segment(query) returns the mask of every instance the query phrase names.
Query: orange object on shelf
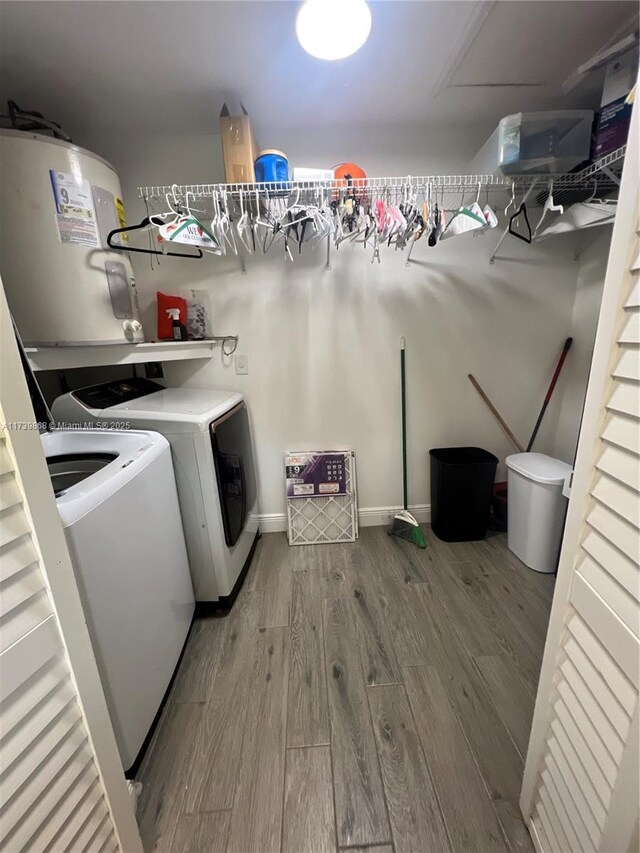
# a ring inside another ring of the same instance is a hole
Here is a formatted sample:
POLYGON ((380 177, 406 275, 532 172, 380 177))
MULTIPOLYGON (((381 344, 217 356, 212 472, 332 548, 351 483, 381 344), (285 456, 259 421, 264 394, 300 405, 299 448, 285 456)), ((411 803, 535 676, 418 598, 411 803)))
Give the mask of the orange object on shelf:
MULTIPOLYGON (((366 173, 355 163, 346 162, 340 164, 334 168, 334 179, 337 185, 346 187, 350 185, 355 185, 356 189, 362 189, 358 181, 367 178, 366 173)), ((333 196, 337 199, 338 193, 334 192, 333 196)), ((361 197, 359 193, 357 197, 361 197)))
POLYGON ((366 173, 357 164, 348 162, 337 165, 334 170, 334 176, 337 182, 339 180, 346 187, 348 183, 347 179, 348 177, 354 180, 366 179, 366 173))

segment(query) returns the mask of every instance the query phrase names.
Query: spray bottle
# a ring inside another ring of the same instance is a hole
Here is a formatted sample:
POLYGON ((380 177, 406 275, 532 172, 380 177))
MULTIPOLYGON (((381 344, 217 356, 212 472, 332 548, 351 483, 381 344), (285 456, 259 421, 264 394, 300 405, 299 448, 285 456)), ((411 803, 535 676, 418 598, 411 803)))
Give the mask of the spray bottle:
POLYGON ((180 308, 171 308, 166 310, 166 312, 172 320, 172 336, 174 340, 180 341, 188 339, 186 326, 180 322, 180 308))

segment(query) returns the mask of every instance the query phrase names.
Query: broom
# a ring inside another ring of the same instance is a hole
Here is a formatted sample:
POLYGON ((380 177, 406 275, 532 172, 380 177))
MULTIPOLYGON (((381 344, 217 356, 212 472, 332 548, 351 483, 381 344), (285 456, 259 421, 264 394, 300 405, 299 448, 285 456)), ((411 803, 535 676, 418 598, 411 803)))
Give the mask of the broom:
POLYGON ((403 509, 394 516, 392 526, 388 533, 410 541, 419 548, 426 549, 426 543, 423 532, 414 516, 408 512, 407 452, 406 425, 406 399, 405 376, 405 339, 401 337, 400 361, 401 377, 402 436, 403 480, 403 509))

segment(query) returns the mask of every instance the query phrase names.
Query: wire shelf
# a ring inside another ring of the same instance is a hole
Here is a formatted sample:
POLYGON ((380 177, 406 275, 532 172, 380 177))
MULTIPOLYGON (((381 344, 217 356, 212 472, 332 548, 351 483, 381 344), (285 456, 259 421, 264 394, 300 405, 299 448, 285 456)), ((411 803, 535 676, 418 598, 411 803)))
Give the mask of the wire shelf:
MULTIPOLYGON (((425 192, 430 188, 437 191, 450 192, 471 189, 486 191, 506 191, 514 187, 519 190, 530 186, 534 180, 548 182, 553 181, 554 190, 564 190, 579 189, 595 182, 601 191, 615 189, 619 184, 619 176, 626 151, 626 145, 578 172, 558 175, 523 174, 505 175, 490 174, 375 177, 351 180, 350 186, 358 192, 390 190, 416 192, 425 192)), ((332 192, 345 191, 345 180, 335 179, 324 181, 303 181, 169 185, 138 187, 139 196, 150 202, 164 200, 168 194, 185 200, 188 196, 193 199, 209 197, 216 193, 237 196, 241 194, 271 197, 296 191, 332 192)))

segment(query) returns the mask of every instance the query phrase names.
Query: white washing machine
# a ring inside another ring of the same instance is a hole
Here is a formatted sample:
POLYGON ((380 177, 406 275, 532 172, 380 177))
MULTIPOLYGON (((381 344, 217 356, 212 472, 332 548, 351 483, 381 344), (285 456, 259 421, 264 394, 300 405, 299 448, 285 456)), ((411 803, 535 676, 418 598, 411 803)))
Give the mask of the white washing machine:
POLYGON ((56 430, 42 435, 43 446, 80 593, 83 607, 124 769, 129 770, 136 761, 159 710, 186 641, 195 606, 169 444, 165 438, 154 432, 81 430, 56 430))
POLYGON ((132 378, 84 388, 59 397, 52 406, 53 417, 60 425, 89 423, 129 425, 136 429, 151 429, 162 433, 171 443, 176 480, 196 601, 231 603, 250 563, 258 536, 257 495, 248 414, 242 395, 236 392, 210 389, 166 388, 143 378, 132 378))

